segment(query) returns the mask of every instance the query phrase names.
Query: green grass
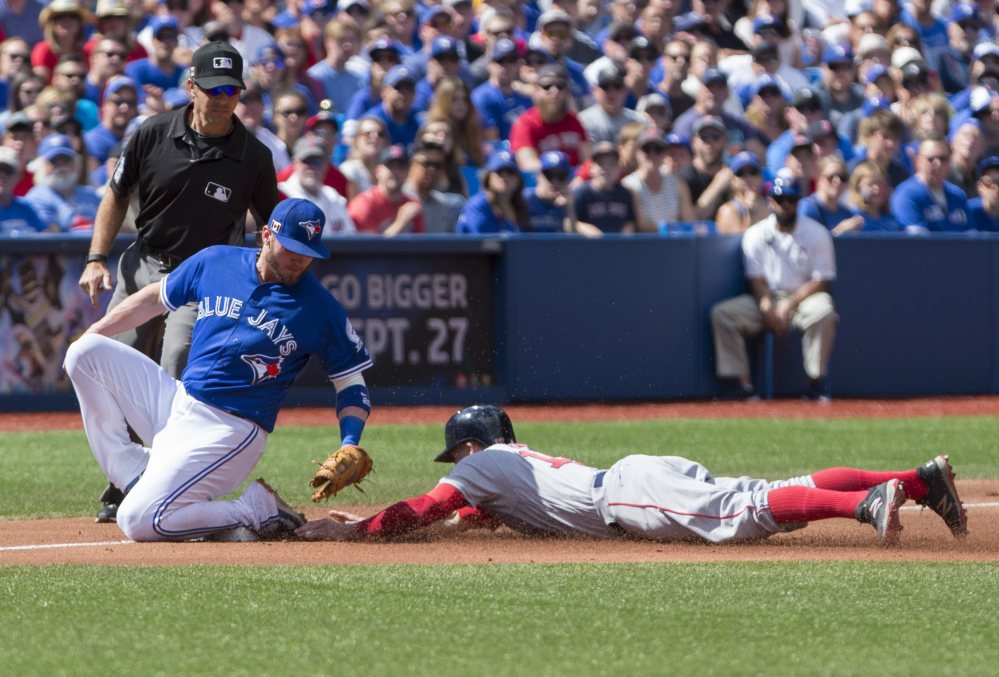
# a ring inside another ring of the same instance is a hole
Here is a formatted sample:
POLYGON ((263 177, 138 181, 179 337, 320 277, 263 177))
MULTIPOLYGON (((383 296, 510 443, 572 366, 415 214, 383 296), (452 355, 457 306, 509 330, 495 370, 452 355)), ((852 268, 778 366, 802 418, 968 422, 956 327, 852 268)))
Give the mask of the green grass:
MULTIPOLYGON (((867 562, 717 563, 713 564, 276 567, 4 567, 0 551, 0 672, 12 675, 481 675, 822 675, 993 675, 999 660, 994 611, 999 607, 999 563, 867 562)), ((962 478, 999 478, 999 417, 868 420, 687 420, 517 425, 519 436, 537 448, 604 467, 627 453, 681 454, 704 462, 714 473, 786 477, 831 465, 909 468, 942 451, 950 454, 962 478)), ((0 435, 0 519, 91 515, 104 482, 80 432, 38 432, 0 435)), ((450 467, 429 461, 441 446, 441 426, 370 426, 363 440, 375 457, 376 472, 364 493, 351 492, 337 502, 386 503, 429 489, 450 467)), ((312 461, 332 450, 333 428, 284 428, 274 433, 256 475, 267 477, 291 503, 307 504, 312 461)))
POLYGON ((880 563, 725 563, 711 564, 401 567, 145 568, 0 567, 5 603, 0 609, 0 665, 11 675, 251 674, 406 675, 709 675, 778 674, 993 675, 999 654, 994 632, 995 610, 999 604, 999 567, 984 565, 880 563))
MULTIPOLYGON (((679 454, 702 462, 717 475, 750 475, 776 479, 805 473, 831 465, 849 465, 882 469, 910 468, 941 452, 949 453, 961 478, 999 477, 999 462, 993 442, 999 438, 999 416, 902 419, 746 420, 734 419, 708 420, 620 421, 579 423, 527 423, 517 426, 519 437, 536 448, 604 467, 628 453, 679 454)), ((0 436, 0 519, 88 514, 96 509, 96 499, 105 484, 81 432, 8 433, 0 436)), ((363 442, 373 454, 376 469, 363 494, 353 490, 341 495, 340 502, 383 504, 425 491, 448 471, 448 466, 430 462, 442 444, 441 425, 403 426, 369 426, 363 442)), ((306 506, 311 489, 306 485, 314 470, 311 460, 320 460, 334 448, 335 428, 279 428, 270 438, 267 451, 253 475, 266 477, 290 503, 306 506)))

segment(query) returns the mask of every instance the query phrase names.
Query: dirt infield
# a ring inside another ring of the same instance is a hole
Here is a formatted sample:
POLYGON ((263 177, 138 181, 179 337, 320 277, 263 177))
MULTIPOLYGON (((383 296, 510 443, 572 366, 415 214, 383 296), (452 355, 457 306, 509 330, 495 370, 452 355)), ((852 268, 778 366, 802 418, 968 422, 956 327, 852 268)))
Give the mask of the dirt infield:
MULTIPOLYGON (((928 510, 906 509, 901 516, 904 530, 899 548, 876 548, 871 527, 842 520, 818 522, 801 531, 776 536, 763 543, 714 545, 698 543, 669 543, 525 538, 506 529, 489 532, 472 532, 445 539, 415 536, 401 542, 350 544, 292 542, 240 543, 128 543, 115 525, 97 525, 89 518, 5 521, 0 529, 0 563, 38 565, 60 563, 159 566, 197 564, 329 564, 566 563, 762 561, 806 560, 999 561, 999 506, 999 480, 959 481, 959 490, 969 509, 969 536, 961 541, 953 539, 938 517, 928 510)), ((515 420, 594 420, 709 417, 815 418, 992 415, 999 413, 999 397, 878 401, 837 401, 824 405, 794 401, 743 403, 691 403, 507 407, 515 420)), ((17 414, 0 416, 0 431, 80 428, 79 414, 17 414)), ((454 411, 454 407, 384 408, 376 408, 373 424, 441 423, 454 411)), ((281 414, 278 425, 329 425, 333 414, 325 409, 289 409, 281 414)), ((309 518, 323 517, 324 508, 309 508, 309 518)), ((369 506, 352 510, 369 515, 374 509, 369 506)))

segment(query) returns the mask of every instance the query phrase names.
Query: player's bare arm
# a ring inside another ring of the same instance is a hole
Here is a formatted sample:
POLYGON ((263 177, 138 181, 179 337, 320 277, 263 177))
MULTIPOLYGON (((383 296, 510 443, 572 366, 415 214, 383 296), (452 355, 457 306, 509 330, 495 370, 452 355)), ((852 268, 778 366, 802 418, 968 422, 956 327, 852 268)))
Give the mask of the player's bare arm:
POLYGON ((148 285, 136 293, 130 296, 111 310, 102 318, 89 327, 85 333, 94 333, 110 337, 132 329, 167 311, 167 307, 162 302, 160 296, 162 281, 158 281, 148 285))
POLYGON ((96 217, 88 258, 94 255, 105 257, 104 260, 89 261, 84 269, 79 282, 81 288, 88 294, 94 307, 98 306, 98 297, 101 291, 112 289, 111 278, 106 259, 121 228, 129 205, 129 199, 116 196, 113 190, 108 189, 101 200, 96 217))

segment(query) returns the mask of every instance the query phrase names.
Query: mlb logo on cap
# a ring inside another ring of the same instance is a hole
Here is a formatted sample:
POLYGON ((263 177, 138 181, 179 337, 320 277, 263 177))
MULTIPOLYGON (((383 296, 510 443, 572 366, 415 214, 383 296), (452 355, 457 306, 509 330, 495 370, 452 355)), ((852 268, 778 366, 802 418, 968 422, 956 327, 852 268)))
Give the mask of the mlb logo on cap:
POLYGON ((306 199, 293 198, 284 200, 277 205, 272 213, 268 227, 286 249, 297 254, 314 258, 326 259, 331 255, 320 238, 325 224, 325 215, 317 205, 306 199))
POLYGON ((215 57, 213 60, 213 67, 217 69, 233 69, 233 64, 232 59, 227 57, 215 57))

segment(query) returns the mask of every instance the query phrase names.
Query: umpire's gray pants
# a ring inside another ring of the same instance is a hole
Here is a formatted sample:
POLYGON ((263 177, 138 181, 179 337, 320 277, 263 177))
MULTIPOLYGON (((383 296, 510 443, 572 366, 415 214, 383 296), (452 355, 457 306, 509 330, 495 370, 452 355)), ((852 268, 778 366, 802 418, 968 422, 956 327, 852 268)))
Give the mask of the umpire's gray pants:
MULTIPOLYGON (((162 339, 160 364, 167 373, 178 379, 186 365, 190 347, 192 330, 197 317, 197 303, 190 303, 174 311, 155 318, 135 329, 113 337, 155 360, 162 339)), ((118 280, 109 304, 109 310, 142 288, 163 278, 170 271, 155 259, 142 253, 139 244, 135 242, 127 248, 120 258, 118 268, 118 280)))
MULTIPOLYGON (((745 294, 721 302, 713 306, 710 312, 716 360, 716 373, 719 378, 735 378, 749 380, 750 368, 744 337, 755 336, 763 331, 763 320, 756 301, 752 295, 745 294)), ((834 341, 838 318, 831 296, 825 292, 819 292, 808 297, 799 304, 791 320, 792 325, 803 332, 802 342, 804 369, 810 379, 825 377, 834 341)))

